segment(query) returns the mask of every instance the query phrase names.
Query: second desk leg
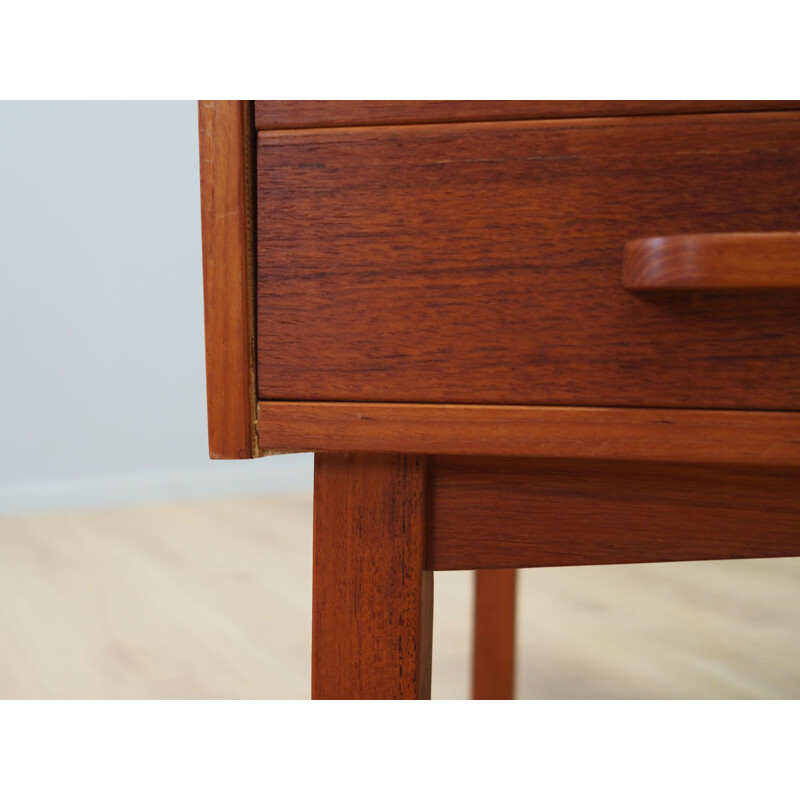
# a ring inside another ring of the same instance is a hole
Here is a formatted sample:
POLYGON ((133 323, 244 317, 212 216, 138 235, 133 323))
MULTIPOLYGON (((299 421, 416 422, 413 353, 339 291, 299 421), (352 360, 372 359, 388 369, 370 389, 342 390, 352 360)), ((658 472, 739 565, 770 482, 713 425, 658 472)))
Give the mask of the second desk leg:
POLYGON ((516 569, 487 569, 475 571, 475 607, 473 645, 473 699, 514 699, 515 651, 516 585, 516 569))

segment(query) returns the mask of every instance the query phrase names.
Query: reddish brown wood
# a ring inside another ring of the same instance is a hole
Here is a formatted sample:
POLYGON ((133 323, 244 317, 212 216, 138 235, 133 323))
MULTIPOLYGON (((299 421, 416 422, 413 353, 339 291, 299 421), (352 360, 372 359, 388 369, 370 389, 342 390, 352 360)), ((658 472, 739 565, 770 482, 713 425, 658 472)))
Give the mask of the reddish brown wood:
POLYGON ((478 570, 475 574, 475 622, 473 642, 473 698, 487 700, 509 700, 514 698, 516 599, 516 570, 478 570))
POLYGON ((632 291, 712 290, 800 289, 800 233, 794 232, 701 234, 640 239, 626 244, 623 257, 623 286, 632 291))
POLYGON ((252 199, 252 142, 254 135, 251 103, 235 101, 199 101, 199 116, 201 192, 209 451, 212 458, 233 459, 249 458, 259 455, 255 426, 255 381, 253 319, 253 285, 254 257, 251 219, 252 199))
POLYGON ((292 128, 466 121, 665 114, 790 109, 800 107, 799 101, 690 101, 598 100, 468 101, 386 101, 382 100, 362 101, 268 101, 255 102, 256 125, 259 129, 292 128))
POLYGON ((741 558, 800 556, 800 469, 610 462, 553 461, 522 459, 465 459, 439 457, 429 459, 427 567, 434 570, 499 568, 741 558))
POLYGON ((800 466, 800 414, 793 412, 758 412, 608 408, 330 403, 263 402, 259 402, 259 427, 262 448, 322 451, 406 452, 435 454, 666 461, 800 466))
POLYGON ((624 291, 619 277, 624 242, 648 236, 705 232, 794 230, 800 226, 800 113, 788 112, 332 129, 259 134, 258 395, 264 399, 756 409, 800 409, 800 292, 668 293, 644 297, 624 291))
POLYGON ((424 457, 402 455, 328 454, 315 456, 312 670, 312 696, 317 699, 422 699, 430 696, 433 589, 433 575, 424 569, 426 468, 424 457))

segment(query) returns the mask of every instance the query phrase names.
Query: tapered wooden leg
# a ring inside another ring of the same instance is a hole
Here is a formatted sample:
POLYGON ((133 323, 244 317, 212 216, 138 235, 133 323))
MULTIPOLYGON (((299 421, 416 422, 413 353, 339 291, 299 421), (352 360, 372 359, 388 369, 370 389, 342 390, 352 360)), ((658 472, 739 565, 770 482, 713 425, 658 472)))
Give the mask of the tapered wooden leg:
POLYGON ((423 456, 383 454, 319 454, 315 456, 312 652, 312 697, 316 699, 428 699, 430 692, 433 592, 433 573, 424 570, 426 464, 423 456))
POLYGON ((515 645, 516 569, 488 569, 475 571, 475 609, 473 651, 473 699, 514 699, 515 645))

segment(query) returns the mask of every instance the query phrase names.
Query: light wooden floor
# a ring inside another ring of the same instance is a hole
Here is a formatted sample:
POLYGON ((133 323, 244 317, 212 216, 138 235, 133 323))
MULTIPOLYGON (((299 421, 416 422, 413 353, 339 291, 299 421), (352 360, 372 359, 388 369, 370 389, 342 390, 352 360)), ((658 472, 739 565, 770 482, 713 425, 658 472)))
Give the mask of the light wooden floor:
MULTIPOLYGON (((310 654, 311 539, 310 496, 244 498, 125 509, 0 518, 0 698, 307 698, 310 654)), ((800 558, 778 560, 527 570, 520 582, 518 696, 528 698, 800 698, 800 558)), ((466 698, 468 690, 470 573, 436 573, 433 696, 440 698, 466 698)))

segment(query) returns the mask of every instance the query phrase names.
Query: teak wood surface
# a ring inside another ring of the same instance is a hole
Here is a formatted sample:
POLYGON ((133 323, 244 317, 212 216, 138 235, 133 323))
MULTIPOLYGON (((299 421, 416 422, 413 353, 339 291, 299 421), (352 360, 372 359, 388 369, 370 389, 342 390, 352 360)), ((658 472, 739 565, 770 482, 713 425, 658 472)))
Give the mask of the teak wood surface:
POLYGON ((427 567, 432 570, 535 567, 667 561, 800 556, 800 471, 796 468, 768 468, 562 460, 459 458, 442 456, 429 459, 427 567))
POLYGON ((799 101, 685 101, 608 100, 592 101, 581 100, 555 101, 389 101, 374 100, 370 101, 255 101, 256 127, 262 129, 452 122, 550 118, 627 116, 687 113, 772 110, 800 108, 799 101))
POLYGON ((263 448, 322 451, 403 452, 451 455, 520 456, 543 458, 566 458, 663 461, 689 463, 720 463, 800 466, 800 414, 793 412, 762 412, 649 409, 460 405, 432 404, 270 402, 259 402, 259 434, 263 448))
POLYGON ((472 698, 480 700, 509 700, 514 698, 515 663, 516 589, 517 578, 516 570, 479 570, 475 572, 475 603, 473 649, 472 698))
POLYGON ((199 101, 199 120, 204 302, 209 449, 211 458, 240 459, 259 455, 255 424, 254 304, 253 295, 254 271, 252 189, 252 143, 253 137, 252 104, 238 101, 199 101))
POLYGON ((640 239, 626 244, 623 256, 623 286, 632 291, 705 290, 724 290, 800 289, 800 232, 735 233, 675 236, 640 239))
POLYGON ((624 244, 639 239, 800 229, 800 115, 785 105, 627 101, 550 103, 314 103, 257 103, 254 122, 245 103, 200 103, 210 444, 214 457, 249 457, 267 450, 315 450, 315 484, 312 694, 318 698, 429 697, 433 569, 496 570, 477 577, 475 696, 510 695, 513 682, 513 569, 517 567, 800 555, 800 373, 800 291, 668 291, 645 297, 625 291, 622 269, 624 244), (257 264, 253 264, 250 143, 256 126, 297 127, 257 134, 257 264), (257 280, 256 338, 253 315, 253 277, 257 280))
POLYGON ((800 229, 800 113, 772 112, 552 121, 453 124, 261 132, 258 139, 258 390, 260 399, 792 410, 800 408, 800 292, 667 292, 644 297, 624 290, 621 273, 624 243, 638 238, 693 233, 757 232, 800 229))
POLYGON ((312 697, 316 699, 429 699, 433 610, 433 574, 425 569, 426 486, 427 482, 426 461, 421 455, 325 454, 315 456, 312 670, 312 697))

